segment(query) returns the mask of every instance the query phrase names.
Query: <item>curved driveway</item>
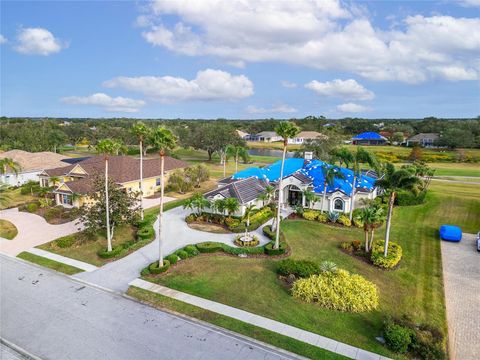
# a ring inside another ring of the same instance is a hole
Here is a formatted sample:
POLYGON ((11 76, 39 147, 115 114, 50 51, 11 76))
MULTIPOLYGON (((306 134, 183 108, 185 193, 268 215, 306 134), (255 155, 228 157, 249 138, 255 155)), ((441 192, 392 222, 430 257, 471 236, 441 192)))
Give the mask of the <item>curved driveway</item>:
POLYGON ((18 234, 13 240, 7 240, 0 237, 0 252, 10 255, 15 256, 22 252, 31 248, 48 242, 53 240, 79 231, 79 225, 75 225, 75 221, 69 222, 64 224, 54 225, 47 223, 45 219, 38 215, 25 212, 21 212, 15 208, 0 211, 0 218, 11 222, 18 228, 18 234))

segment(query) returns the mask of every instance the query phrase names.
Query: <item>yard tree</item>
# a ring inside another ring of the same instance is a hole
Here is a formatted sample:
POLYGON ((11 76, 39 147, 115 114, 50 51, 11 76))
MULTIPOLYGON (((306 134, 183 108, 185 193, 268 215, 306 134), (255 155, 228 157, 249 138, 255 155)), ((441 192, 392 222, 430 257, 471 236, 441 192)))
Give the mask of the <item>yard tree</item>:
POLYGON ((409 160, 414 161, 421 161, 423 156, 423 152, 422 148, 418 145, 415 145, 412 149, 408 157, 409 160))
POLYGON ((9 170, 14 173, 17 174, 21 169, 21 167, 19 163, 10 158, 3 158, 1 159, 0 160, 0 174, 6 174, 9 170))
POLYGON ((143 220, 144 216, 143 203, 143 195, 144 191, 143 186, 143 152, 145 140, 149 134, 149 130, 143 122, 139 121, 132 126, 131 131, 136 137, 139 143, 140 161, 140 205, 141 203, 140 209, 141 219, 143 220))
POLYGON ((195 188, 199 188, 201 183, 208 180, 210 176, 208 168, 203 164, 198 164, 192 167, 188 167, 184 169, 184 175, 191 183, 195 188))
POLYGON ((225 199, 217 199, 213 201, 213 205, 216 210, 219 213, 223 215, 224 215, 226 208, 226 204, 225 199))
POLYGON ((64 131, 66 135, 71 142, 74 146, 75 150, 77 146, 80 142, 82 142, 85 138, 89 138, 91 134, 91 131, 88 126, 84 123, 73 123, 67 126, 64 126, 64 131))
POLYGON ((345 147, 340 147, 342 148, 337 148, 332 151, 332 156, 334 161, 339 161, 339 165, 341 168, 344 163, 347 168, 354 162, 353 154, 349 149, 345 147))
POLYGON ((238 210, 240 205, 239 204, 238 200, 235 198, 226 198, 225 201, 225 209, 230 217, 233 214, 238 210))
POLYGON ((357 216, 356 219, 363 223, 363 228, 365 235, 365 250, 367 253, 370 252, 371 246, 373 244, 374 230, 377 227, 381 224, 383 217, 383 211, 382 207, 370 205, 363 208, 361 210, 357 216), (369 236, 371 232, 371 237, 369 236))
POLYGON ((247 238, 249 233, 250 219, 251 215, 255 212, 256 208, 257 207, 253 204, 251 204, 247 206, 246 205, 243 217, 244 220, 246 220, 245 237, 245 241, 247 238))
POLYGON ((160 199, 160 208, 158 220, 158 228, 159 250, 159 267, 163 267, 163 242, 162 238, 163 222, 163 215, 164 193, 164 158, 167 150, 173 150, 176 145, 176 138, 171 131, 159 125, 151 134, 150 138, 153 145, 159 152, 161 164, 161 182, 160 186, 161 190, 160 199))
POLYGON ((397 190, 408 190, 414 192, 416 192, 422 181, 415 175, 405 169, 397 170, 393 164, 387 163, 385 166, 385 170, 382 178, 378 179, 375 184, 377 186, 384 189, 387 193, 389 197, 388 214, 387 212, 386 227, 384 254, 385 258, 388 254, 388 249, 394 204, 397 190))
POLYGON ((179 169, 175 169, 170 175, 168 179, 168 188, 173 191, 175 191, 181 194, 183 194, 193 189, 193 185, 191 181, 185 175, 185 174, 184 170, 179 169))
POLYGON ((86 232, 92 235, 104 229, 108 229, 107 239, 107 250, 111 252, 111 244, 116 226, 117 227, 124 224, 133 224, 138 217, 138 208, 137 193, 128 191, 118 185, 111 179, 107 179, 108 186, 104 186, 105 180, 103 177, 97 176, 93 178, 93 188, 89 196, 93 200, 93 204, 89 206, 85 204, 80 210, 80 221, 85 227, 86 232))
POLYGON ((233 158, 235 162, 235 172, 238 172, 238 162, 241 157, 245 163, 248 161, 249 157, 247 148, 241 145, 233 145, 229 144, 226 148, 226 159, 227 161, 229 157, 233 157, 233 158))
POLYGON ((279 249, 280 227, 280 220, 282 197, 282 182, 284 166, 287 148, 288 143, 288 139, 293 138, 300 132, 300 129, 295 123, 287 121, 283 121, 278 124, 275 128, 276 134, 283 138, 283 149, 282 158, 278 188, 279 190, 278 203, 276 221, 276 235, 275 240, 274 249, 279 249))
POLYGON ((319 200, 318 196, 312 191, 309 189, 305 189, 302 193, 305 200, 308 204, 309 208, 313 208, 314 204, 319 200))
POLYGON ((304 152, 312 152, 315 159, 319 159, 325 161, 332 161, 332 154, 333 150, 337 147, 340 140, 335 134, 332 134, 327 137, 321 137, 314 139, 307 139, 302 145, 301 149, 296 153, 298 157, 303 157, 304 152))
POLYGON ((113 233, 111 232, 110 223, 110 214, 109 193, 108 168, 108 161, 110 156, 118 152, 122 145, 118 142, 109 138, 100 140, 96 146, 96 150, 98 153, 103 155, 105 163, 104 184, 105 189, 104 194, 105 202, 104 200, 106 224, 107 236, 107 250, 108 252, 112 251, 112 237, 113 233))
POLYGON ((332 166, 328 166, 327 164, 323 164, 321 170, 322 168, 322 172, 324 180, 323 184, 324 188, 323 190, 322 207, 322 213, 323 211, 324 205, 326 201, 326 197, 327 187, 329 186, 333 186, 334 184, 335 179, 345 179, 345 178, 344 174, 340 171, 340 168, 332 166))
POLYGON ((0 205, 5 207, 9 205, 11 200, 11 196, 7 192, 9 188, 6 184, 0 184, 0 205))

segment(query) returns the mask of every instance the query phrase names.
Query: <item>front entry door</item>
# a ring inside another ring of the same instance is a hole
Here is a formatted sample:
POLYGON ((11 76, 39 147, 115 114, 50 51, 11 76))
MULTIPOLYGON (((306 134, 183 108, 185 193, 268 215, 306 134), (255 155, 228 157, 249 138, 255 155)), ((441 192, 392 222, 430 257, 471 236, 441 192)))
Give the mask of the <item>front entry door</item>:
POLYGON ((290 206, 297 206, 302 204, 302 193, 299 191, 294 191, 290 190, 289 193, 288 202, 290 206))

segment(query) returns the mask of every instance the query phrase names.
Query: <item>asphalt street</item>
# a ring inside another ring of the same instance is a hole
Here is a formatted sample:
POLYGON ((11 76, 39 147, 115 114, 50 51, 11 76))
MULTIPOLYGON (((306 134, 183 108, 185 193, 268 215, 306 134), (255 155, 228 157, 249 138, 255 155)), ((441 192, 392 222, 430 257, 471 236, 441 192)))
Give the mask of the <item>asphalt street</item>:
POLYGON ((292 357, 217 329, 170 314, 139 303, 114 293, 81 283, 69 277, 1 255, 0 256, 0 336, 31 353, 43 359, 61 360, 120 359, 160 359, 164 360, 171 359, 291 359, 292 357))

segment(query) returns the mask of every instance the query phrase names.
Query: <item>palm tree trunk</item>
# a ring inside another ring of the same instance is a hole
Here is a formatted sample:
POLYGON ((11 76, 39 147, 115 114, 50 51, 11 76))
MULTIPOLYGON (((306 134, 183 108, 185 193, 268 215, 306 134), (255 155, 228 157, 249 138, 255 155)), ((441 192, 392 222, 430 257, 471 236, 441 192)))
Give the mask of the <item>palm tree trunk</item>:
POLYGON ((369 233, 368 229, 364 229, 365 235, 365 250, 368 254, 369 250, 369 233))
POLYGON ((323 214, 324 210, 324 206, 326 201, 326 184, 324 184, 324 189, 323 193, 322 206, 321 211, 323 214))
POLYGON ((278 196, 278 205, 276 221, 276 235, 275 240, 274 249, 278 249, 279 248, 280 226, 280 217, 281 211, 282 197, 282 181, 284 168, 284 164, 286 155, 287 145, 287 141, 285 138, 284 143, 283 150, 281 167, 280 172, 278 196))
POLYGON ((141 206, 140 213, 142 221, 144 218, 144 211, 143 206, 144 208, 143 201, 143 150, 142 152, 143 146, 143 142, 141 139, 139 144, 140 150, 140 200, 141 206))
POLYGON ((223 170, 223 176, 225 179, 226 175, 226 154, 224 153, 222 154, 223 170))
POLYGON ((110 230, 110 224, 109 203, 108 182, 108 157, 105 157, 105 195, 106 217, 107 239, 107 250, 108 252, 112 251, 112 246, 111 239, 112 241, 110 230))
POLYGON ((393 210, 395 198, 395 193, 393 190, 390 195, 389 202, 389 208, 386 221, 386 231, 384 249, 384 257, 387 257, 388 253, 388 249, 390 233, 392 216, 393 214, 393 210))
POLYGON ((352 189, 350 199, 350 211, 349 218, 351 222, 353 218, 354 203, 355 201, 355 193, 356 179, 356 175, 354 174, 352 186, 352 189))
POLYGON ((160 154, 161 160, 161 184, 160 205, 159 218, 158 229, 159 251, 159 267, 163 267, 163 249, 162 247, 163 243, 162 239, 163 217, 163 212, 164 190, 164 155, 163 150, 160 154))
POLYGON ((369 250, 371 250, 373 246, 374 235, 375 229, 376 228, 372 227, 371 232, 371 234, 369 246, 369 250))

